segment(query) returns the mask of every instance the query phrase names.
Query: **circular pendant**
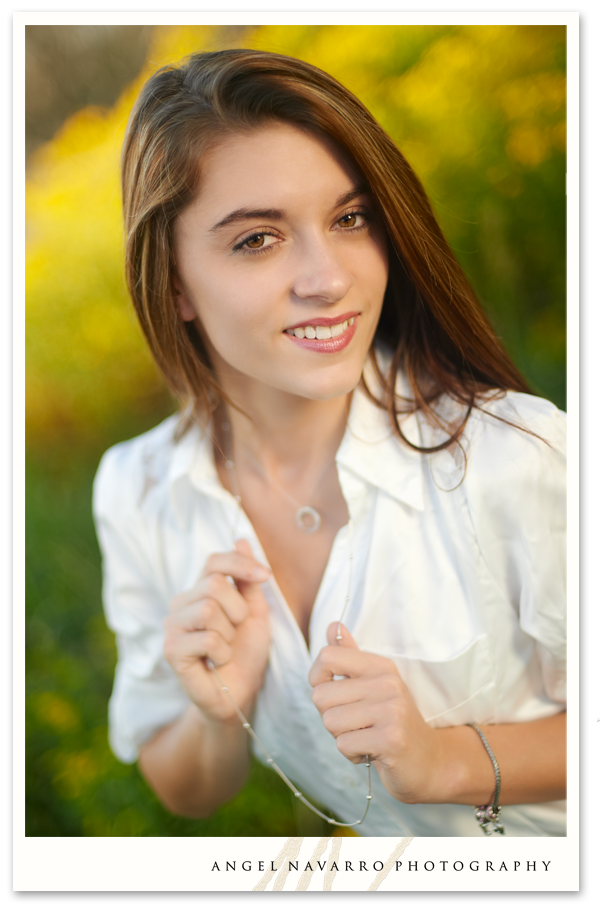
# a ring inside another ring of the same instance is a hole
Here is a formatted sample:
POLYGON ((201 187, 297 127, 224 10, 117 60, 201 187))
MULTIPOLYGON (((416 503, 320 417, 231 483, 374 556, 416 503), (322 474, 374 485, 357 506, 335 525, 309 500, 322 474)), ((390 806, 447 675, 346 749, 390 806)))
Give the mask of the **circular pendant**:
POLYGON ((306 506, 298 509, 296 516, 296 521, 299 528, 307 533, 313 533, 317 531, 321 524, 321 518, 318 512, 311 507, 306 506))

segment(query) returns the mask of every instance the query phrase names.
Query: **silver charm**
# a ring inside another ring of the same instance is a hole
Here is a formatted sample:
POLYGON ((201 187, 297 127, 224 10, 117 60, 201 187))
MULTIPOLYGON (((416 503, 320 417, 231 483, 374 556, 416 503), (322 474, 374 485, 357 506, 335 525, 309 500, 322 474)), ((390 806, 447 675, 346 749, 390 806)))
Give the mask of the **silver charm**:
POLYGON ((495 833, 504 835, 504 830, 503 825, 499 823, 499 818, 502 807, 490 805, 486 806, 475 807, 475 816, 485 835, 489 836, 495 833), (490 824, 493 830, 487 829, 490 824))
POLYGON ((319 513, 313 508, 309 506, 306 506, 299 509, 296 514, 296 522, 298 527, 305 532, 311 534, 316 532, 319 528, 321 524, 321 518, 319 513))

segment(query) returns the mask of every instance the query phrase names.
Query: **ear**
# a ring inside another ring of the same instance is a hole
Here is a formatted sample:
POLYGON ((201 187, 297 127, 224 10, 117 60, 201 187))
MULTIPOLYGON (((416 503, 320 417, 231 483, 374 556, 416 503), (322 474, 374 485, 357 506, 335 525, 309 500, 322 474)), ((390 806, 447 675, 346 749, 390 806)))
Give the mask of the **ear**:
POLYGON ((175 277, 174 282, 175 301, 180 315, 183 321, 192 321, 196 319, 198 315, 192 303, 183 288, 179 279, 175 277))
POLYGON ((185 294, 179 294, 176 298, 176 303, 181 317, 183 321, 192 321, 197 319, 198 315, 193 306, 185 294))

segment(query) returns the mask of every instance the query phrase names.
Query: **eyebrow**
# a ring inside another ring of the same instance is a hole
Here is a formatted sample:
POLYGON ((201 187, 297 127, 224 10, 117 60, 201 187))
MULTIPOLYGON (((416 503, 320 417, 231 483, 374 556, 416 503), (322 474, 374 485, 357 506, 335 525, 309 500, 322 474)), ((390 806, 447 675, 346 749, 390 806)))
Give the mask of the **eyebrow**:
MULTIPOLYGON (((285 219, 287 213, 283 210, 277 209, 260 209, 240 208, 230 213, 210 228, 211 233, 219 231, 219 230, 232 224, 251 219, 256 219, 274 221, 280 221, 285 219)), ((356 198, 367 193, 371 192, 368 186, 364 184, 355 187, 348 192, 342 195, 335 201, 334 208, 338 208, 347 204, 356 198)))

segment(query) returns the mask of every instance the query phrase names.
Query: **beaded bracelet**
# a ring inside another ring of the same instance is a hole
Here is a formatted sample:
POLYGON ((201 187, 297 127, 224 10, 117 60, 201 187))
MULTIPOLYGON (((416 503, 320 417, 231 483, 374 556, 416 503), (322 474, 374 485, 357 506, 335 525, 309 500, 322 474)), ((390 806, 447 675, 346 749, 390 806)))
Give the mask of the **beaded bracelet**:
POLYGON ((486 835, 497 833, 504 836, 504 830, 503 825, 499 823, 499 817, 501 812, 501 808, 498 804, 499 800, 501 778, 499 766, 494 754, 483 732, 476 723, 470 723, 466 725, 473 728, 478 734, 491 760, 494 769, 495 777, 495 789, 490 805, 474 806, 476 820, 486 835), (487 829, 491 823, 492 830, 487 829))

